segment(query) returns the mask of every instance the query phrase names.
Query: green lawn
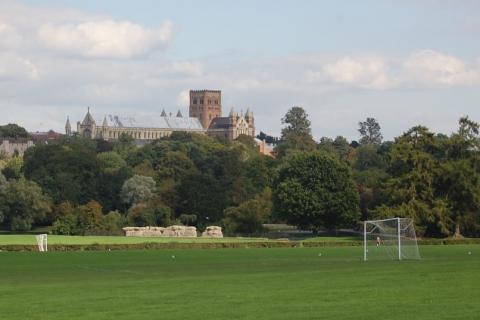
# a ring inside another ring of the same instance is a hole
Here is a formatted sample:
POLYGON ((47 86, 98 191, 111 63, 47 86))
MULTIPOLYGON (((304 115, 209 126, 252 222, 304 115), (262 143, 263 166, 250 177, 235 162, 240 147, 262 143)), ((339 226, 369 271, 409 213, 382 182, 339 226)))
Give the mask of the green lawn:
POLYGON ((457 245, 453 246, 421 246, 423 260, 419 261, 378 261, 362 262, 362 247, 266 249, 164 250, 93 252, 0 252, 0 307, 2 319, 204 319, 410 319, 480 319, 480 245, 457 245))
MULTIPOLYGON (((168 243, 172 242, 189 243, 194 243, 192 242, 200 243, 223 242, 241 242, 264 241, 267 239, 255 238, 224 238, 220 239, 208 238, 173 238, 151 237, 136 237, 114 236, 70 236, 48 235, 48 244, 82 245, 93 244, 126 244, 149 243, 153 242, 156 243, 168 243)), ((35 245, 36 243, 35 235, 24 234, 22 235, 0 235, 0 245, 10 245, 14 244, 19 245, 35 245)))

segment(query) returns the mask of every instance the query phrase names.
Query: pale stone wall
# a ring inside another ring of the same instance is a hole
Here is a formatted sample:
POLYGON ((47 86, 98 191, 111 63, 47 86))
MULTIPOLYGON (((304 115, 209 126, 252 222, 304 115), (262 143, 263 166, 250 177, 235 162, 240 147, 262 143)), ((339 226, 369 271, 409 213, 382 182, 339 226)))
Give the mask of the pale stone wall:
POLYGON ((210 226, 206 228, 206 230, 202 233, 202 237, 215 238, 223 238, 222 228, 217 226, 210 226))
POLYGON ((169 227, 127 227, 123 228, 124 232, 127 237, 197 237, 197 231, 195 227, 179 226, 171 226, 169 227))
POLYGON ((23 156, 26 150, 31 147, 35 145, 34 144, 32 140, 24 139, 14 139, 4 138, 6 139, 0 140, 0 153, 3 153, 9 157, 11 157, 18 153, 19 156, 23 156))

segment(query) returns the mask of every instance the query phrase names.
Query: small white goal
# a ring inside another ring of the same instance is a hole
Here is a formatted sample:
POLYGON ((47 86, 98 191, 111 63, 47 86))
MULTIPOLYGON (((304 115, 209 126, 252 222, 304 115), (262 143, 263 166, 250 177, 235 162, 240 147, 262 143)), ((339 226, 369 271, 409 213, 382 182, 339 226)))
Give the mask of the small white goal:
POLYGON ((48 251, 48 238, 47 234, 40 234, 36 236, 37 245, 40 252, 44 252, 48 251))
POLYGON ((409 218, 392 218, 390 219, 364 221, 364 260, 386 259, 385 258, 398 260, 411 259, 421 259, 416 237, 414 221, 409 218))

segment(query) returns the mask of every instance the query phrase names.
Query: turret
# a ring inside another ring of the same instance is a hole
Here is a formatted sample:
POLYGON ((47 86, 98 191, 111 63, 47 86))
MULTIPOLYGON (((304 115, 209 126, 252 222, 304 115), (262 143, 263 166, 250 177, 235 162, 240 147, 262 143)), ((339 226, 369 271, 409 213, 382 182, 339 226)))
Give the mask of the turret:
POLYGON ((164 109, 162 109, 162 112, 160 116, 163 117, 167 117, 167 115, 164 109))
POLYGON ((79 126, 78 125, 79 129, 78 131, 81 136, 88 138, 92 138, 92 139, 96 137, 96 125, 95 121, 90 113, 90 108, 88 108, 87 114, 82 122, 79 126))
POLYGON ((253 126, 254 122, 254 119, 253 112, 248 108, 245 114, 245 119, 249 124, 253 126))
POLYGON ((69 119, 69 117, 67 117, 67 119, 65 127, 65 132, 67 136, 70 136, 72 133, 71 125, 69 119))
POLYGON ((235 112, 233 107, 232 106, 230 113, 229 112, 230 123, 234 126, 236 125, 238 118, 238 114, 235 112))
POLYGON ((182 118, 183 117, 181 112, 182 111, 178 110, 176 117, 182 118))

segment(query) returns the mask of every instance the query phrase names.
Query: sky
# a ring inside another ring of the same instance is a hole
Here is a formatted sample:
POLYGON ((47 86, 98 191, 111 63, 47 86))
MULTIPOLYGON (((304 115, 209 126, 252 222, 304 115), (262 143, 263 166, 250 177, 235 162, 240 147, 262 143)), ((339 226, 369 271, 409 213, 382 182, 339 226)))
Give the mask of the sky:
POLYGON ((81 121, 89 106, 93 115, 101 119, 106 113, 127 116, 160 114, 163 109, 174 114, 179 109, 187 114, 189 89, 221 89, 224 114, 234 107, 237 111, 254 110, 257 131, 279 136, 282 127, 281 118, 291 106, 301 106, 308 112, 314 138, 344 136, 350 140, 358 139, 358 122, 368 117, 377 118, 386 139, 392 139, 416 125, 425 125, 433 131, 448 134, 456 130, 458 119, 466 115, 480 122, 480 2, 472 0, 377 0, 351 1, 291 0, 241 0, 171 0, 101 0, 26 0, 20 1, 0 0, 0 123, 17 123, 32 131, 63 130, 67 116, 72 122, 81 121))

